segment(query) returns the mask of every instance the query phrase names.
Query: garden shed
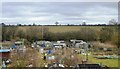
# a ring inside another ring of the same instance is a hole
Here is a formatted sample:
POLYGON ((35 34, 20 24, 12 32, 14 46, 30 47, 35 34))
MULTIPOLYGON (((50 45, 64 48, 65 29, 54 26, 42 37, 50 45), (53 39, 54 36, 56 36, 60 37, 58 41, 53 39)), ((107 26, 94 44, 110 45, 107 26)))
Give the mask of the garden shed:
POLYGON ((11 50, 9 49, 1 49, 0 52, 0 58, 5 58, 9 59, 10 57, 11 50))

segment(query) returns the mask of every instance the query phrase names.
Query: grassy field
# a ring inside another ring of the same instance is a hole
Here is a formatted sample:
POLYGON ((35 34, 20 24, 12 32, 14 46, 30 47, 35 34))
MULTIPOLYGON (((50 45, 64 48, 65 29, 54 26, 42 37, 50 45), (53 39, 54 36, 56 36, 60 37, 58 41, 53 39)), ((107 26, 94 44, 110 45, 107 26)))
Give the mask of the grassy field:
MULTIPOLYGON (((43 28, 47 28, 49 31, 54 33, 61 32, 67 32, 78 31, 82 28, 93 28, 91 29, 99 30, 103 27, 105 26, 43 26, 43 28)), ((31 28, 38 27, 36 28, 42 29, 42 26, 20 26, 19 29, 25 30, 31 28)))
MULTIPOLYGON (((98 64, 102 63, 102 64, 107 66, 110 67, 118 67, 119 66, 118 63, 118 59, 99 59, 95 58, 91 55, 88 56, 88 57, 92 64, 93 63, 97 64, 96 63, 98 64)), ((86 57, 80 54, 79 56, 83 58, 84 58, 86 57)))

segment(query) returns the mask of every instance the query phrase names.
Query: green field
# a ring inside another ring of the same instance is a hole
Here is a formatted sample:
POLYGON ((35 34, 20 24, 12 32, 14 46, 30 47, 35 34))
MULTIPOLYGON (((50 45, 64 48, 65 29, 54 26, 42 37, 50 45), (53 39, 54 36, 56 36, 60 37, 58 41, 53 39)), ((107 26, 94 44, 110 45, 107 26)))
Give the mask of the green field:
MULTIPOLYGON (((47 28, 50 32, 56 33, 61 32, 59 33, 63 32, 67 32, 78 31, 82 28, 91 28, 99 31, 102 27, 105 27, 103 26, 43 26, 43 28, 47 28)), ((21 26, 18 28, 25 30, 29 28, 37 28, 42 29, 42 26, 21 26)))
MULTIPOLYGON (((118 61, 118 59, 99 59, 95 58, 91 55, 88 56, 88 57, 91 63, 99 64, 102 63, 100 64, 105 65, 109 67, 118 67, 119 66, 118 61)), ((80 54, 79 56, 83 58, 84 58, 86 57, 80 54)))

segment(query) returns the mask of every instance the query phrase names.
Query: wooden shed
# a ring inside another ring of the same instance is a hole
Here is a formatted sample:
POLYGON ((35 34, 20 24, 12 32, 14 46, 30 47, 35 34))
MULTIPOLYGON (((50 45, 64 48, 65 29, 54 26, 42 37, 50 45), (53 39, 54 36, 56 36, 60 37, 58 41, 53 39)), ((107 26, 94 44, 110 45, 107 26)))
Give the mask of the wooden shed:
POLYGON ((10 49, 1 49, 0 52, 0 58, 5 58, 9 59, 10 57, 10 53, 11 53, 10 49))

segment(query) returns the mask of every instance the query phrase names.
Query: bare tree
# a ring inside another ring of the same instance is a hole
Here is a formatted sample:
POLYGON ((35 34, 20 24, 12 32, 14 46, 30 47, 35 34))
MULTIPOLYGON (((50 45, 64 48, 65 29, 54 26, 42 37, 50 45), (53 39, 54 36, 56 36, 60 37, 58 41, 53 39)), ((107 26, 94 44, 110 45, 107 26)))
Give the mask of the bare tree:
POLYGON ((56 26, 60 23, 56 22, 55 22, 56 26))
POLYGON ((109 22, 109 25, 117 25, 117 21, 115 19, 111 19, 109 22))

